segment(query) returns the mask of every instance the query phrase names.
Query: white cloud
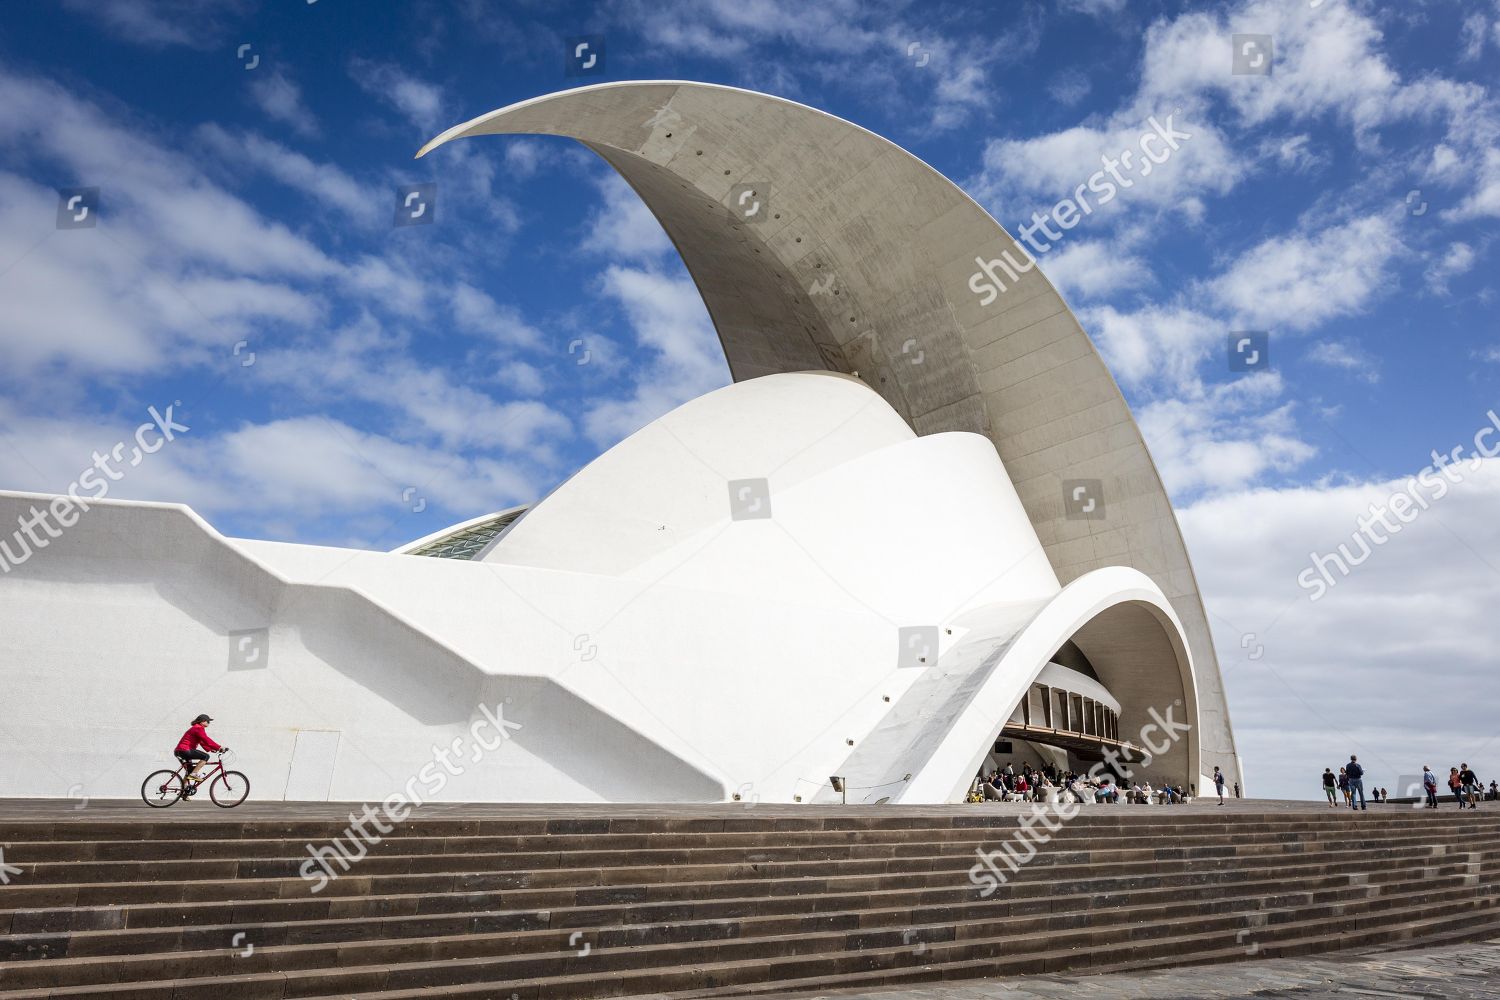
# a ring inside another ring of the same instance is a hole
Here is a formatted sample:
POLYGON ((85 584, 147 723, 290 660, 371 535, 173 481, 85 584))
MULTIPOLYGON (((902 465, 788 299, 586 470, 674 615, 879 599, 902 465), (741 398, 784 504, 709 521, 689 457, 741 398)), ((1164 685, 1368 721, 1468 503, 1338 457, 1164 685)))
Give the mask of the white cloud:
POLYGON ((1126 0, 1061 0, 1060 6, 1065 9, 1090 15, 1096 17, 1102 17, 1111 16, 1119 13, 1126 8, 1126 0))
POLYGON ((1448 281, 1467 272, 1472 268, 1477 254, 1469 244, 1460 241, 1451 244, 1443 256, 1432 264, 1425 273, 1428 288, 1435 294, 1446 295, 1448 291, 1448 281))
POLYGON ((1379 361, 1354 344, 1344 341, 1320 341, 1307 352, 1306 358, 1311 362, 1345 371, 1368 384, 1378 383, 1380 379, 1379 361))
POLYGON ((660 224, 643 201, 622 178, 613 172, 601 176, 599 184, 603 204, 592 214, 588 232, 581 247, 588 252, 604 254, 627 261, 654 259, 672 250, 671 242, 660 224))
POLYGON ((1085 328, 1091 332, 1114 376, 1128 385, 1143 386, 1154 383, 1164 383, 1179 391, 1187 390, 1196 384, 1196 367, 1216 349, 1222 349, 1227 331, 1220 320, 1188 308, 1152 305, 1128 314, 1108 305, 1080 310, 1079 317, 1085 328))
MULTIPOLYGON (((827 0, 813 5, 795 0, 705 0, 686 6, 667 6, 647 0, 628 0, 618 7, 619 18, 641 33, 654 49, 715 60, 751 75, 764 75, 768 61, 757 54, 773 45, 808 56, 807 68, 829 85, 857 87, 886 101, 899 100, 926 118, 929 129, 950 130, 984 112, 996 100, 989 73, 999 62, 1019 59, 1034 51, 1040 42, 1041 17, 1024 12, 985 32, 943 33, 933 18, 920 16, 910 21, 888 7, 873 9, 854 0, 827 0)), ((771 81, 781 91, 796 83, 782 76, 771 81)))
MULTIPOLYGON (((318 416, 296 417, 214 431, 192 407, 174 409, 173 420, 191 428, 110 485, 110 498, 185 503, 211 519, 233 514, 264 526, 286 524, 307 532, 315 521, 387 512, 395 519, 411 509, 400 504, 403 488, 415 486, 432 505, 463 515, 475 510, 493 510, 536 497, 537 484, 520 466, 488 457, 457 457, 442 449, 400 441, 318 416)), ((15 413, 0 401, 0 478, 8 489, 62 493, 93 461, 94 452, 107 453, 117 441, 128 441, 146 412, 109 415, 93 420, 15 413)))
POLYGON ((1500 218, 1500 148, 1492 148, 1483 152, 1473 169, 1476 182, 1475 189, 1454 208, 1441 213, 1441 217, 1448 221, 1463 221, 1479 218, 1500 218))
POLYGON ((1296 173, 1306 172, 1327 162, 1327 158, 1312 151, 1310 135, 1304 133, 1288 137, 1277 137, 1267 140, 1263 145, 1263 149, 1273 157, 1280 168, 1296 173))
POLYGON ((1482 53, 1487 39, 1488 25, 1483 14, 1475 13, 1465 19, 1462 26, 1462 30, 1460 59, 1467 62, 1477 60, 1482 53))
POLYGON ((652 270, 612 266, 603 275, 603 291, 621 305, 634 331, 641 360, 633 373, 633 386, 625 396, 600 400, 589 407, 583 424, 590 439, 606 447, 687 401, 730 382, 725 356, 695 285, 686 275, 671 276, 652 270))
POLYGON ((249 89, 252 100, 269 119, 289 127, 300 136, 308 137, 318 134, 317 118, 304 106, 300 89, 297 84, 283 73, 278 70, 262 74, 253 74, 249 89))
POLYGON ((387 192, 359 182, 335 164, 315 162, 303 154, 252 133, 232 133, 215 124, 206 124, 199 129, 199 135, 216 154, 239 169, 249 167, 260 170, 281 183, 308 196, 320 207, 333 207, 366 227, 389 222, 390 202, 387 192))
POLYGON ((1048 85, 1048 93, 1057 101, 1066 106, 1075 105, 1090 92, 1091 82, 1086 73, 1074 67, 1070 67, 1058 72, 1048 85))
POLYGON ((385 101, 410 122, 422 129, 434 132, 447 125, 443 118, 443 95, 441 87, 411 75, 395 65, 356 58, 350 64, 350 75, 358 85, 368 93, 385 101))
POLYGON ((1099 218, 1115 218, 1128 209, 1176 210, 1192 221, 1200 207, 1196 199, 1205 194, 1225 194, 1240 181, 1248 169, 1220 131, 1206 120, 1176 114, 1169 102, 1134 119, 1116 118, 1103 125, 1080 125, 1031 139, 994 139, 985 144, 982 171, 964 185, 997 213, 997 218, 1014 233, 1013 219, 1024 224, 1033 211, 1047 212, 1059 200, 1079 197, 1092 202, 1092 217, 1080 225, 1099 225, 1099 218), (1177 140, 1179 148, 1160 164, 1149 164, 1141 154, 1142 139, 1155 133, 1151 116, 1164 127, 1191 137, 1177 140), (1118 189, 1105 201, 1106 184, 1118 189), (1110 164, 1121 181, 1111 182, 1110 164))
POLYGON ((1489 705, 1500 697, 1490 651, 1500 639, 1493 610, 1500 597, 1500 525, 1492 515, 1500 500, 1500 463, 1490 461, 1398 533, 1317 603, 1295 582, 1312 552, 1327 553, 1350 541, 1358 519, 1401 487, 1401 481, 1230 493, 1201 501, 1177 512, 1210 617, 1250 791, 1257 796, 1317 798, 1317 774, 1357 753, 1367 766, 1367 784, 1387 787, 1394 796, 1398 774, 1420 774, 1423 763, 1441 771, 1467 760, 1487 778, 1500 776, 1500 747, 1494 722, 1481 712, 1454 712, 1454 693, 1465 704, 1489 705), (1241 637, 1249 632, 1255 637, 1242 648, 1241 637), (1248 659, 1259 645, 1260 659, 1248 659))
POLYGON ((1382 215, 1370 215, 1309 233, 1264 241, 1241 256, 1228 270, 1207 285, 1216 298, 1230 313, 1236 327, 1307 330, 1335 317, 1359 312, 1394 284, 1389 264, 1405 250, 1390 219, 1382 215))
POLYGON ((225 0, 221 3, 204 4, 195 0, 113 0, 105 4, 93 0, 64 0, 64 6, 123 40, 150 48, 160 49, 179 45, 204 51, 220 43, 227 29, 227 22, 246 10, 245 0, 225 0))
POLYGON ((547 405, 531 400, 497 400, 444 370, 407 357, 405 340, 390 334, 368 315, 356 322, 299 343, 260 351, 252 376, 293 391, 302 399, 318 399, 326 405, 354 400, 380 407, 379 415, 370 418, 371 425, 389 421, 393 437, 413 441, 435 441, 444 448, 511 452, 544 464, 552 460, 552 447, 572 432, 572 421, 547 405))
POLYGON ((460 327, 480 333, 500 344, 512 346, 538 346, 543 339, 542 333, 527 323, 515 307, 499 304, 488 294, 465 283, 459 283, 454 287, 450 299, 455 319, 460 327))
POLYGON ((1149 265, 1141 258, 1116 243, 1094 240, 1063 243, 1058 250, 1042 255, 1038 263, 1046 275, 1066 298, 1072 301, 1095 298, 1123 289, 1139 290, 1149 287, 1154 281, 1149 265))
POLYGON ((503 366, 496 375, 498 381, 522 396, 540 396, 544 392, 546 384, 541 371, 533 365, 523 361, 512 361, 503 366))
POLYGON ((1167 490, 1174 495, 1196 495, 1244 488, 1271 473, 1287 474, 1313 457, 1317 449, 1299 437, 1294 425, 1292 404, 1273 406, 1285 387, 1275 372, 1262 372, 1205 388, 1187 397, 1150 403, 1138 410, 1138 422, 1167 490))

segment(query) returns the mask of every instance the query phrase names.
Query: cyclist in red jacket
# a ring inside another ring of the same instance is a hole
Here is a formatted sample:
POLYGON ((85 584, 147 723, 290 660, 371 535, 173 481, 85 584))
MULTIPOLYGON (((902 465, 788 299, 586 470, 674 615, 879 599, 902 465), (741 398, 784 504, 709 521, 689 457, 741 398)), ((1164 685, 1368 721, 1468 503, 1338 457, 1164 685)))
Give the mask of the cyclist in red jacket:
POLYGON ((206 726, 214 720, 206 714, 200 714, 194 720, 177 745, 174 754, 185 767, 184 787, 186 794, 191 795, 196 789, 196 783, 192 780, 197 769, 205 762, 209 761, 209 754, 199 748, 206 746, 208 750, 221 752, 229 749, 218 744, 208 736, 206 726))

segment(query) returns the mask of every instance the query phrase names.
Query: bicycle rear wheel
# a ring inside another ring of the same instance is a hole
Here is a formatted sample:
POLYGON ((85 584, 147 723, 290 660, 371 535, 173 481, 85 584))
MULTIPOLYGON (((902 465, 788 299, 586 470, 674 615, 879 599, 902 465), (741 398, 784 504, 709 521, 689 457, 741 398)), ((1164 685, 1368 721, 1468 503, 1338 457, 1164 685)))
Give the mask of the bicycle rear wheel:
POLYGON ((214 804, 223 808, 231 808, 240 804, 245 800, 249 792, 249 780, 242 772, 225 770, 210 785, 210 797, 214 804))
POLYGON ((173 770, 159 770, 149 775, 142 784, 141 797, 148 806, 155 808, 166 808, 174 804, 182 797, 183 787, 181 772, 173 770))

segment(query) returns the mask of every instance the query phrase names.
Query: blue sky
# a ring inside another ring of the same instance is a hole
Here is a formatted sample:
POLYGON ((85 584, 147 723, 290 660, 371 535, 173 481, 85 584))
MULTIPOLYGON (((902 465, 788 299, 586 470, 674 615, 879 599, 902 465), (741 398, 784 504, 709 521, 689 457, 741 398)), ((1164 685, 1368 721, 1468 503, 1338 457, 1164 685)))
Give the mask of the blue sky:
POLYGON ((1319 0, 1194 5, 1093 0, 988 4, 765 0, 459 3, 223 2, 11 3, 0 37, 0 488, 60 491, 154 407, 172 405, 191 432, 132 471, 111 496, 187 502, 228 535, 388 549, 455 521, 533 499, 636 427, 729 379, 702 303, 654 219, 590 152, 563 139, 489 138, 452 144, 418 162, 411 155, 442 129, 502 105, 585 82, 687 78, 759 89, 816 106, 890 137, 962 185, 1010 230, 1067 195, 1158 115, 1193 135, 1163 169, 1076 225, 1040 261, 1110 362, 1177 504, 1219 645, 1248 774, 1265 794, 1313 794, 1304 776, 1362 747, 1381 781, 1472 754, 1486 777, 1500 775, 1494 648, 1500 476, 1488 462, 1317 603, 1295 581, 1310 555, 1347 541, 1363 506, 1479 430, 1500 401, 1495 232, 1500 212, 1500 3, 1319 0), (1268 332, 1271 369, 1231 373, 1226 339, 1241 329, 1268 332), (436 182, 433 225, 392 226, 400 186, 436 182), (1270 75, 1231 73, 1232 35, 1271 35, 1270 75), (58 229, 59 189, 98 188, 95 227, 58 229), (565 38, 603 35, 603 73, 565 76, 565 38), (1443 708, 1478 702, 1474 718, 1443 708))

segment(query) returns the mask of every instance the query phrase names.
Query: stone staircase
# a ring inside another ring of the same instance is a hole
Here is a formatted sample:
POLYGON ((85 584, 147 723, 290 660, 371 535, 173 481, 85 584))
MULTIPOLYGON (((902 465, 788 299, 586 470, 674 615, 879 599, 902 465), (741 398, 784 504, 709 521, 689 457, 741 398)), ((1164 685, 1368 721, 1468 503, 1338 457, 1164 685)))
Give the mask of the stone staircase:
POLYGON ((958 806, 942 809, 705 806, 602 810, 594 807, 431 807, 420 810, 320 892, 297 873, 315 847, 343 833, 346 819, 329 806, 316 818, 261 805, 255 819, 179 808, 171 818, 123 809, 51 819, 0 819, 4 863, 19 869, 0 890, 0 1000, 50 997, 212 1000, 338 996, 374 1000, 438 996, 503 1000, 655 994, 712 997, 1044 972, 1116 970, 1299 954, 1425 940, 1481 938, 1500 932, 1500 813, 1385 809, 1358 812, 1235 804, 1232 808, 1105 806, 1084 809, 987 899, 969 879, 977 848, 995 849, 1017 830, 1014 806, 958 806))

